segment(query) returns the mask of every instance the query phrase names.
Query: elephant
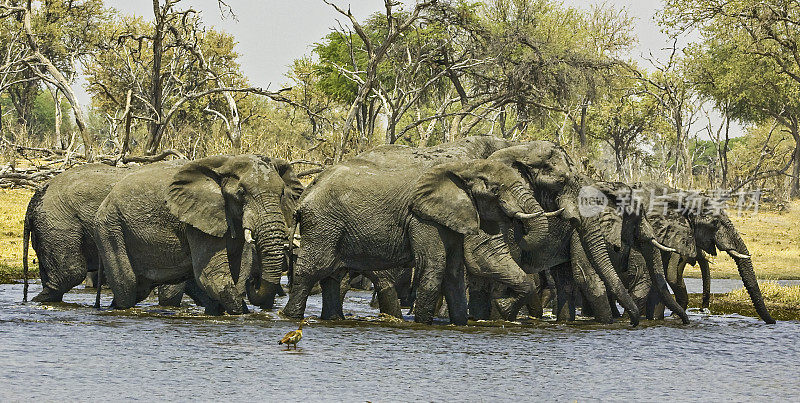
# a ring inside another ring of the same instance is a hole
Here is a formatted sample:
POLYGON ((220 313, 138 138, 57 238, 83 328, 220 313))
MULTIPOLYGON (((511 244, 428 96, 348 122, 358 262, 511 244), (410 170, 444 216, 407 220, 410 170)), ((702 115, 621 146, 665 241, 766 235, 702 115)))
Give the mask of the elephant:
MULTIPOLYGON (((690 322, 684 307, 679 305, 669 292, 661 259, 661 252, 674 252, 673 244, 664 239, 665 245, 657 239, 655 232, 641 205, 649 206, 651 203, 648 195, 641 195, 638 199, 634 198, 635 189, 621 182, 595 182, 587 192, 602 197, 605 202, 594 209, 586 208, 586 213, 594 214, 598 216, 610 258, 618 274, 624 282, 641 313, 645 312, 648 297, 654 298, 668 307, 686 323, 690 322), (639 206, 623 204, 636 199, 639 206)), ((590 312, 600 321, 606 321, 615 314, 616 303, 607 304, 604 296, 583 292, 584 301, 589 304, 590 312)), ((580 251, 573 249, 572 264, 585 267, 590 263, 580 251)), ((586 286, 581 284, 584 277, 577 275, 574 280, 582 290, 587 290, 586 286)))
MULTIPOLYGON (((462 325, 468 321, 462 256, 469 244, 494 250, 495 272, 515 273, 521 270, 508 255, 507 247, 492 239, 480 239, 479 229, 494 234, 511 225, 523 226, 533 238, 527 241, 535 245, 546 232, 544 213, 520 175, 510 167, 493 161, 464 158, 465 152, 485 147, 483 142, 470 142, 467 147, 458 149, 418 150, 410 147, 391 145, 379 146, 348 161, 328 168, 315 179, 299 202, 297 214, 302 242, 294 272, 290 298, 282 312, 286 317, 299 318, 304 315, 306 301, 312 286, 320 280, 323 290, 323 319, 342 318, 340 297, 341 269, 360 271, 384 270, 412 266, 419 272, 414 321, 431 324, 441 288, 445 296, 451 323, 462 325)), ((520 292, 533 292, 531 287, 520 292)))
MULTIPOLYGON (((565 290, 571 277, 582 278, 582 292, 592 294, 595 300, 608 299, 608 293, 618 299, 626 310, 632 325, 639 324, 639 308, 620 279, 609 256, 599 217, 581 213, 580 202, 582 190, 594 182, 577 171, 565 151, 556 144, 546 141, 533 141, 526 143, 501 149, 489 156, 488 160, 496 160, 516 169, 526 180, 527 184, 534 192, 537 201, 545 211, 557 211, 561 214, 547 217, 549 233, 539 238, 543 241, 536 245, 527 245, 514 254, 526 273, 533 274, 551 269, 556 286, 558 306, 557 311, 561 311, 570 301, 565 290), (570 266, 571 253, 579 249, 586 257, 586 266, 570 266)), ((475 308, 475 318, 486 319, 490 311, 491 286, 485 283, 482 287, 478 286, 470 291, 470 306, 475 308)), ((520 308, 527 302, 514 297, 499 305, 504 319, 514 320, 520 308)), ((524 245, 524 241, 518 239, 509 245, 524 245)), ((611 318, 603 318, 607 322, 611 318)))
POLYGON ((25 280, 23 301, 27 301, 28 281, 28 243, 33 246, 39 261, 39 271, 42 283, 42 291, 31 300, 38 302, 61 302, 64 294, 82 282, 86 277, 88 272, 97 272, 100 262, 93 236, 95 214, 100 205, 116 182, 129 173, 132 169, 97 163, 78 166, 67 170, 37 189, 29 202, 24 220, 23 245, 23 268, 25 280))
MULTIPOLYGON (((685 309, 688 305, 688 296, 683 278, 683 270, 686 263, 699 264, 703 278, 703 307, 708 308, 710 292, 710 269, 705 254, 715 256, 718 251, 725 251, 735 260, 742 281, 757 312, 763 321, 769 324, 775 323, 765 305, 757 281, 750 254, 743 240, 725 211, 720 201, 701 194, 693 194, 691 202, 688 196, 692 193, 662 185, 651 183, 640 183, 632 186, 642 193, 656 195, 664 202, 663 208, 657 208, 647 212, 647 218, 652 224, 656 238, 663 244, 675 248, 674 252, 662 251, 661 257, 669 284, 679 305, 685 309)), ((649 316, 663 317, 663 307, 655 307, 659 299, 651 297, 647 308, 649 316)))
POLYGON ((279 287, 280 276, 284 266, 284 249, 287 242, 287 228, 292 226, 293 211, 303 187, 286 161, 251 155, 213 156, 190 162, 157 163, 141 168, 122 179, 113 187, 97 211, 95 236, 106 277, 114 294, 113 307, 117 309, 130 308, 147 296, 155 285, 180 283, 193 278, 212 303, 205 305, 208 313, 242 314, 247 310, 243 297, 246 293, 252 303, 266 309, 271 307, 279 287))

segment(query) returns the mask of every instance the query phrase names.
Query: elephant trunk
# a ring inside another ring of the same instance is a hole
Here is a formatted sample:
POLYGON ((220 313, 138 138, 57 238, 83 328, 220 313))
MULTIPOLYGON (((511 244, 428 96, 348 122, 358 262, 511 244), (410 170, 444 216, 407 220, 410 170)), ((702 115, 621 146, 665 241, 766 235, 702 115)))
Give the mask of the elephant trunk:
POLYGON ((725 231, 727 237, 721 239, 720 234, 717 235, 717 246, 721 249, 727 251, 735 261, 741 278, 744 285, 758 314, 765 323, 774 324, 775 320, 771 316, 768 311, 764 302, 755 274, 753 265, 746 246, 738 233, 728 221, 721 232, 725 231), (730 241, 732 247, 727 247, 722 239, 730 241))
POLYGON ((536 200, 530 189, 520 184, 519 186, 515 186, 510 189, 511 196, 516 200, 523 212, 533 217, 521 219, 524 226, 524 233, 520 240, 520 247, 525 250, 534 250, 544 242, 547 237, 549 231, 548 220, 541 206, 536 200))
POLYGON ((640 313, 636 303, 627 291, 617 274, 609 258, 606 246, 605 241, 599 228, 599 223, 594 219, 584 219, 577 229, 581 241, 593 266, 608 288, 620 302, 625 309, 629 316, 631 324, 634 326, 638 325, 640 313))
POLYGON ((666 280, 660 251, 656 249, 654 245, 649 242, 643 242, 640 251, 644 258, 650 277, 652 285, 659 295, 662 302, 674 313, 678 314, 684 324, 688 324, 689 320, 688 316, 683 308, 677 302, 670 292, 666 280))
POLYGON ((261 269, 254 271, 248 284, 248 296, 253 304, 269 310, 274 306, 274 300, 280 288, 280 280, 284 266, 284 245, 286 241, 286 234, 283 216, 279 213, 268 213, 260 216, 259 222, 255 224, 253 229, 254 241, 257 253, 257 266, 261 269))

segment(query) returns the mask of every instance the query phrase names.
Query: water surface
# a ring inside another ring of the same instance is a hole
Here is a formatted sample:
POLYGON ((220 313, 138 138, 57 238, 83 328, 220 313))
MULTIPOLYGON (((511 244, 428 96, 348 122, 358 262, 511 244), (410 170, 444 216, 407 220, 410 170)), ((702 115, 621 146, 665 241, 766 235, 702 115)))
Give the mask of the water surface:
MULTIPOLYGON (((355 319, 337 323, 311 321, 296 352, 276 344, 283 334, 296 328, 296 323, 278 318, 272 311, 236 317, 206 318, 198 308, 162 309, 150 300, 129 311, 97 311, 92 308, 93 294, 78 289, 65 296, 66 305, 22 304, 22 285, 0 285, 0 401, 17 400, 242 400, 265 399, 375 401, 435 400, 439 401, 546 400, 733 400, 737 401, 796 400, 800 394, 800 322, 792 321, 769 326, 753 318, 735 315, 713 316, 690 312, 691 324, 685 326, 674 320, 647 322, 634 329, 622 322, 613 325, 561 324, 546 321, 523 325, 460 328, 371 322, 378 313, 368 305, 370 292, 349 292, 345 309, 355 319)), ((311 296, 306 315, 320 314, 320 296, 311 296)), ((103 305, 110 304, 111 295, 104 295, 103 305)))

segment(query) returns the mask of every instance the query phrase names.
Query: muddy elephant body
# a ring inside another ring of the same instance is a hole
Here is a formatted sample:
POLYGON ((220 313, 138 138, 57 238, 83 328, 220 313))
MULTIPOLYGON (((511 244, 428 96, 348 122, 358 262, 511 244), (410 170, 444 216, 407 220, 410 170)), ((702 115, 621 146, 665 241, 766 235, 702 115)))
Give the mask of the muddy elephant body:
MULTIPOLYGON (((38 259, 42 290, 33 300, 39 302, 60 302, 66 292, 84 281, 88 272, 96 272, 101 264, 93 236, 95 215, 100 205, 112 188, 121 178, 130 173, 131 169, 114 167, 100 163, 84 165, 70 169, 58 175, 36 191, 27 208, 24 224, 24 257, 23 265, 27 273, 27 252, 29 239, 38 259)), ((27 301, 27 275, 24 297, 27 301)))
MULTIPOLYGON (((476 235, 479 226, 490 226, 494 232, 499 230, 498 222, 512 220, 515 214, 522 213, 526 220, 540 220, 538 206, 517 173, 503 165, 483 160, 462 161, 458 151, 420 152, 416 149, 399 146, 380 146, 344 163, 331 167, 319 176, 302 197, 298 210, 302 245, 295 269, 290 299, 283 311, 289 317, 302 317, 307 296, 315 281, 323 280, 323 319, 341 317, 340 279, 330 276, 343 268, 359 271, 383 270, 413 266, 419 271, 415 321, 431 323, 438 299, 439 289, 443 289, 452 323, 466 324, 466 302, 462 259, 465 236, 476 235)), ((508 262, 496 261, 503 269, 508 262)), ((526 221, 523 225, 537 225, 526 221)))
POLYGON ((274 299, 283 267, 287 222, 292 215, 293 206, 302 188, 294 178, 286 183, 282 176, 293 177, 293 172, 284 161, 243 155, 234 157, 216 156, 190 162, 156 163, 140 169, 117 183, 98 209, 96 238, 107 279, 114 293, 114 307, 122 309, 131 307, 146 297, 154 286, 161 284, 177 284, 193 278, 212 302, 206 308, 209 313, 218 313, 222 309, 231 314, 243 313, 246 308, 243 299, 247 287, 257 288, 274 299))
MULTIPOLYGON (((684 308, 688 307, 688 297, 683 277, 683 270, 686 264, 699 264, 703 278, 703 308, 708 306, 710 287, 710 269, 706 255, 716 255, 719 250, 729 254, 735 261, 743 283, 759 316, 767 323, 775 322, 766 308, 756 277, 750 254, 741 236, 724 210, 724 201, 717 200, 702 194, 684 191, 663 185, 651 183, 639 183, 632 186, 645 194, 654 194, 665 201, 664 208, 648 212, 647 217, 653 228, 656 239, 661 243, 674 249, 674 252, 662 251, 661 259, 668 282, 674 293, 678 304, 684 308)), ((663 306, 657 309, 651 306, 659 301, 655 298, 650 298, 651 304, 648 308, 648 314, 656 309, 655 316, 663 316, 663 306)))

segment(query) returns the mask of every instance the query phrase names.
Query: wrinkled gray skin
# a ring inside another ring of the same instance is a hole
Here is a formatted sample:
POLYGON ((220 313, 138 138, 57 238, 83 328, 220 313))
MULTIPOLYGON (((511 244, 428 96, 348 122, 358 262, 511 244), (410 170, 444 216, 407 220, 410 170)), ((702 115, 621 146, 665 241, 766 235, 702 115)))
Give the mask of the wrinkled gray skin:
MULTIPOLYGON (((679 305, 669 292, 661 260, 661 251, 652 242, 655 237, 651 224, 645 217, 642 210, 624 209, 617 205, 617 200, 633 200, 633 189, 623 183, 617 182, 598 182, 591 185, 607 197, 608 203, 604 209, 598 212, 598 216, 612 263, 626 286, 641 312, 645 311, 648 295, 653 290, 655 300, 662 302, 681 318, 684 323, 688 323, 688 317, 684 308, 679 305)), ((588 260, 582 251, 573 247, 572 260, 574 279, 584 298, 589 303, 593 315, 598 321, 605 322, 611 320, 616 306, 613 299, 610 305, 606 302, 608 298, 584 283, 581 271, 575 271, 574 267, 588 267, 588 260)), ((638 195, 645 210, 649 205, 649 195, 638 195)))
MULTIPOLYGON (((24 241, 30 240, 39 260, 39 268, 43 289, 32 301, 39 302, 61 302, 64 294, 82 282, 81 277, 94 279, 90 287, 97 287, 96 277, 100 262, 94 238, 94 219, 99 206, 117 182, 137 168, 118 167, 97 163, 74 167, 57 176, 36 191, 29 204, 25 218, 24 241)), ((185 286, 181 284, 159 287, 158 298, 160 306, 179 306, 185 286)), ((190 296, 197 302, 207 299, 197 287, 190 287, 190 296)), ((25 258, 23 264, 27 273, 27 256, 24 252, 25 258)), ((27 274, 24 295, 27 301, 27 274)), ((24 247, 27 253, 27 241, 24 247)))
MULTIPOLYGON (((124 168, 118 168, 103 164, 86 164, 66 171, 56 176, 37 190, 28 205, 24 222, 24 253, 23 264, 25 273, 27 273, 27 252, 29 239, 38 257, 40 274, 43 290, 32 300, 39 302, 61 302, 65 293, 82 282, 89 271, 94 272, 98 270, 100 262, 92 235, 95 212, 114 184, 131 170, 124 168)), ((24 294, 24 300, 27 300, 27 274, 24 294)))
MULTIPOLYGON (((675 293, 675 298, 680 306, 686 308, 688 304, 688 296, 683 278, 683 270, 687 262, 691 264, 699 263, 703 277, 704 307, 707 307, 710 290, 710 276, 708 263, 703 254, 716 255, 718 250, 728 252, 736 263, 741 278, 755 308, 762 320, 767 323, 775 323, 765 306, 756 278, 752 261, 749 257, 749 252, 743 240, 725 212, 712 210, 708 197, 702 197, 702 207, 699 211, 695 209, 688 209, 684 214, 676 213, 680 202, 676 197, 667 198, 669 202, 668 214, 663 214, 663 210, 649 214, 647 218, 652 224, 656 238, 663 244, 676 249, 677 253, 662 252, 661 258, 668 282, 675 293)), ((662 185, 648 183, 633 186, 647 194, 652 190, 658 195, 676 195, 681 191, 662 185)), ((656 308, 657 298, 650 298, 647 309, 647 316, 663 317, 663 306, 656 308)))
MULTIPOLYGON (((568 296, 569 277, 584 278, 585 291, 593 295, 597 294, 608 300, 608 294, 620 300, 633 325, 639 324, 639 309, 618 276, 609 256, 598 217, 581 216, 578 206, 578 196, 581 188, 594 183, 576 171, 563 149, 548 141, 533 141, 525 144, 502 149, 491 155, 488 159, 500 161, 515 168, 525 177, 537 200, 546 211, 562 210, 561 215, 548 217, 549 234, 541 237, 542 243, 527 248, 537 250, 536 254, 521 253, 518 258, 527 273, 534 274, 553 268, 552 272, 556 285, 559 312, 571 300, 568 296), (573 250, 580 250, 586 255, 587 265, 570 267, 569 262, 573 250)), ((522 301, 512 298, 504 302, 495 299, 504 318, 514 320, 521 306, 531 301, 522 301)), ((476 318, 483 318, 488 314, 486 298, 487 288, 476 287, 476 294, 469 297, 475 299, 476 313, 476 318)))
MULTIPOLYGON (((485 160, 465 160, 460 150, 423 151, 401 146, 380 146, 323 172, 302 196, 298 211, 302 243, 294 273, 290 298, 282 314, 299 319, 303 316, 308 295, 315 282, 321 280, 323 291, 323 319, 342 318, 340 292, 341 276, 333 275, 343 268, 359 271, 382 270, 413 266, 420 272, 415 315, 416 322, 431 323, 441 290, 447 301, 451 324, 466 324, 467 312, 462 258, 470 237, 480 239, 479 229, 492 235, 501 233, 504 227, 514 222, 527 229, 543 224, 542 213, 531 192, 517 172, 503 164, 485 160), (517 222, 516 213, 527 213, 536 216, 517 222)), ((497 273, 519 271, 501 238, 472 241, 477 247, 495 250, 494 269, 497 273)), ((542 231, 530 231, 538 238, 542 231)))
POLYGON ((241 314, 247 309, 243 299, 246 289, 254 305, 271 305, 277 290, 284 263, 284 247, 286 243, 287 221, 291 225, 292 211, 302 187, 285 161, 248 155, 234 156, 214 156, 187 163, 157 163, 141 168, 117 183, 98 209, 96 238, 107 279, 114 294, 113 308, 126 309, 145 299, 155 285, 181 283, 192 277, 211 301, 220 304, 228 314, 241 314))

